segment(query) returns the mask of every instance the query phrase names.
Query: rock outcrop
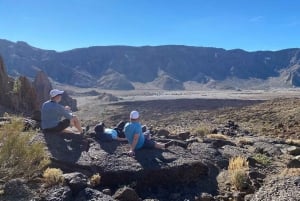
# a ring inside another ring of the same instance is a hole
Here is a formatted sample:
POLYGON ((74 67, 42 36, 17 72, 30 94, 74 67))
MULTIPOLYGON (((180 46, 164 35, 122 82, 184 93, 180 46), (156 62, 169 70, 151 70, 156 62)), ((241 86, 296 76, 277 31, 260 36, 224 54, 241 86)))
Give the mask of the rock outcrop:
POLYGON ((43 71, 39 71, 36 76, 34 81, 33 84, 37 93, 37 97, 39 102, 39 107, 41 107, 42 103, 43 103, 48 100, 49 100, 49 92, 52 88, 52 85, 47 75, 43 71))
MULTIPOLYGON (((39 109, 43 103, 48 100, 49 100, 49 93, 53 88, 51 83, 48 77, 44 72, 40 71, 37 75, 33 83, 36 90, 39 103, 39 109)), ((66 90, 62 96, 62 99, 60 103, 60 104, 65 105, 67 105, 71 107, 72 111, 76 111, 78 110, 77 105, 77 101, 69 96, 66 90)))
POLYGON ((3 100, 4 102, 6 96, 7 96, 8 89, 8 85, 9 79, 7 75, 3 60, 1 56, 0 57, 0 87, 1 85, 0 90, 0 104, 2 103, 3 105, 3 100))
POLYGON ((19 77, 14 80, 13 78, 8 77, 2 58, 0 56, 0 104, 16 112, 21 112, 26 113, 38 109, 37 98, 36 92, 32 84, 26 77, 22 76, 19 77))
POLYGON ((178 80, 175 79, 170 76, 164 74, 154 80, 152 83, 153 84, 157 87, 161 89, 168 90, 184 90, 184 88, 183 83, 178 80))
POLYGON ((110 69, 108 69, 105 73, 97 82, 97 86, 104 89, 123 90, 133 90, 134 88, 130 81, 127 80, 125 75, 119 73, 114 70, 110 69))
MULTIPOLYGON (((71 194, 69 199, 76 200, 88 194, 92 197, 104 197, 109 200, 135 200, 148 198, 160 200, 203 200, 207 199, 213 201, 234 199, 239 200, 296 200, 299 196, 299 177, 293 178, 289 176, 277 178, 273 176, 280 173, 279 166, 284 167, 288 162, 291 156, 289 152, 280 151, 293 147, 279 140, 254 136, 248 132, 244 132, 238 125, 229 120, 233 132, 224 133, 224 137, 206 137, 202 139, 190 137, 184 141, 175 139, 172 146, 165 150, 153 149, 142 149, 137 151, 134 158, 127 155, 129 147, 128 143, 116 141, 104 142, 96 138, 94 133, 90 132, 87 136, 56 133, 47 134, 39 133, 34 139, 47 144, 47 150, 52 162, 51 166, 59 168, 70 174, 66 175, 68 186, 59 188, 54 192, 52 187, 47 193, 53 195, 59 190, 60 193, 55 195, 71 194), (236 191, 230 179, 230 174, 227 170, 230 158, 241 156, 247 159, 249 166, 247 173, 247 180, 240 191, 236 191), (96 189, 88 185, 87 178, 98 173, 101 177, 100 184, 96 189), (274 159, 267 166, 256 156, 262 155, 274 159), (240 143, 246 135, 250 143, 240 143), (263 181, 268 175, 271 179, 264 185, 263 181), (178 146, 184 142, 186 146, 178 146), (288 186, 292 190, 286 190, 288 186)), ((169 141, 155 133, 151 136, 157 141, 165 142, 169 141)))
MULTIPOLYGON (((29 79, 24 76, 21 76, 15 79, 12 78, 7 75, 6 70, 1 56, 0 58, 0 103, 3 107, 7 108, 16 113, 31 114, 35 111, 40 110, 41 104, 49 99, 49 92, 52 88, 51 82, 49 80, 46 74, 40 71, 37 75, 33 83, 29 79)), ((77 101, 69 96, 66 91, 63 95, 61 103, 63 105, 69 105, 73 111, 77 111, 77 101)))

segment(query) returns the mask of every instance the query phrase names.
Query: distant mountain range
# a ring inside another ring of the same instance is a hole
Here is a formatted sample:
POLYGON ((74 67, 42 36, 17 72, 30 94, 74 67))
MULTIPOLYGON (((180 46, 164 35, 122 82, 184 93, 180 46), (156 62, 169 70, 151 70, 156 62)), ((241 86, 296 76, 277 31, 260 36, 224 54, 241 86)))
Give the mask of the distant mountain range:
POLYGON ((13 42, 0 39, 0 54, 3 57, 7 72, 11 76, 15 76, 24 75, 30 78, 34 78, 38 71, 43 71, 53 80, 57 82, 82 87, 96 87, 104 89, 110 89, 127 90, 134 89, 138 83, 153 88, 171 90, 180 90, 195 86, 226 89, 247 88, 288 87, 300 87, 300 49, 296 48, 277 51, 264 51, 248 52, 240 49, 228 50, 217 48, 182 46, 175 45, 134 47, 126 46, 97 46, 85 48, 80 48, 62 52, 58 52, 51 50, 45 50, 33 47, 24 42, 13 42))

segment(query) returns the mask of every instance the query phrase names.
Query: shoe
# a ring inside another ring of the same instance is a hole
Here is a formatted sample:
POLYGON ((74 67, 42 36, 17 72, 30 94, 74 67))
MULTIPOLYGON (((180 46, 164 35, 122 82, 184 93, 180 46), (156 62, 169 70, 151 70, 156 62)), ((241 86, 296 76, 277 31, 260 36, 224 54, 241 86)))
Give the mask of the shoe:
POLYGON ((89 132, 90 126, 89 125, 85 127, 81 133, 83 135, 87 134, 88 130, 89 132))
POLYGON ((142 131, 143 133, 147 131, 147 126, 145 125, 142 126, 142 131))
POLYGON ((187 148, 188 144, 187 142, 181 141, 177 141, 176 144, 176 146, 179 146, 185 149, 187 148))

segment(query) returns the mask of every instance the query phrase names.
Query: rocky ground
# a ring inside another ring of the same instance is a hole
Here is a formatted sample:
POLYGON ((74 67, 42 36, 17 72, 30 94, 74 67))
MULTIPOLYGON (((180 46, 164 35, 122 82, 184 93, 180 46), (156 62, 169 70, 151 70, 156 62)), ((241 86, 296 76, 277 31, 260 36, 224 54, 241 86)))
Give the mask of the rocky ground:
POLYGON ((6 184, 4 189, 9 193, 0 199, 9 201, 22 200, 145 200, 200 200, 255 200, 279 200, 299 200, 300 194, 300 131, 300 99, 296 98, 267 100, 256 98, 252 100, 227 99, 195 99, 180 98, 182 99, 138 101, 120 101, 115 103, 97 104, 90 104, 85 110, 81 105, 77 115, 83 117, 84 124, 93 126, 100 121, 104 122, 108 127, 113 127, 121 120, 128 120, 128 113, 134 109, 141 112, 141 122, 152 128, 152 136, 155 140, 163 142, 170 140, 179 141, 165 151, 157 150, 140 150, 134 159, 125 154, 129 146, 125 143, 100 141, 91 133, 85 137, 74 135, 65 136, 61 135, 48 136, 41 134, 37 135, 36 140, 44 142, 48 148, 48 152, 52 159, 52 165, 64 170, 66 181, 64 185, 48 188, 47 187, 27 189, 32 184, 17 180, 6 184), (230 174, 228 170, 229 159, 238 156, 244 156, 250 165, 247 171, 247 178, 241 189, 237 189, 230 180, 230 174), (89 177, 98 172, 101 176, 101 183, 97 186, 91 186, 88 181, 89 177), (181 142, 185 143, 185 147, 178 146, 181 142), (89 112, 89 118, 83 116, 89 112))

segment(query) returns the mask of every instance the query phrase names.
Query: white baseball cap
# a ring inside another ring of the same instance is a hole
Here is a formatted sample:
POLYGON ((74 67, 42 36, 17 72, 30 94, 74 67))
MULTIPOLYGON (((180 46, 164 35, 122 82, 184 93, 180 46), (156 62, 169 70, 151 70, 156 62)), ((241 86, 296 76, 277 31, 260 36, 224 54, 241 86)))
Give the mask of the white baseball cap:
POLYGON ((58 95, 61 95, 65 92, 57 89, 52 89, 49 94, 50 94, 51 99, 52 98, 58 95))
POLYGON ((130 115, 130 119, 138 119, 139 117, 139 112, 137 111, 131 111, 130 115))

